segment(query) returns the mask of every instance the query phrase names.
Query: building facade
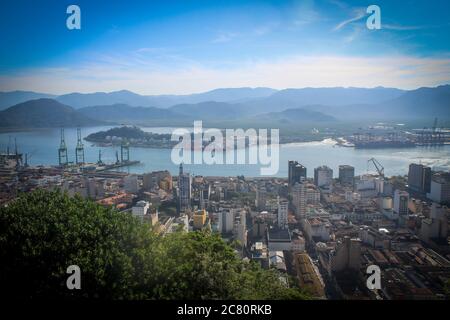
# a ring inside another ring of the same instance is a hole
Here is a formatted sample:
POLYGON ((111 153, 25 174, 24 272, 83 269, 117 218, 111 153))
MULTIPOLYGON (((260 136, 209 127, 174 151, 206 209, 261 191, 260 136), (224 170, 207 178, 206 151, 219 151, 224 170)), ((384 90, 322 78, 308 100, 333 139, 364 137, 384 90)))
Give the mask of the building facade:
POLYGON ((307 175, 307 168, 295 161, 289 161, 288 164, 288 181, 290 186, 292 186, 296 183, 298 183, 302 181, 302 179, 306 179, 307 175))
POLYGON ((410 189, 417 192, 426 193, 430 193, 431 179, 431 168, 420 164, 410 164, 408 174, 408 184, 410 189))
POLYGON ((353 185, 355 173, 355 169, 353 166, 347 165, 340 165, 339 168, 339 180, 341 184, 349 185, 353 185))
POLYGON ((314 184, 318 187, 330 187, 332 183, 333 175, 333 170, 330 168, 326 166, 321 166, 319 167, 314 169, 314 184))
POLYGON ((428 198, 438 203, 443 204, 450 204, 450 173, 439 173, 434 175, 431 181, 430 192, 427 194, 428 198))
POLYGON ((277 217, 278 227, 282 229, 287 229, 288 227, 288 204, 289 204, 287 200, 281 199, 278 196, 278 215, 277 217))

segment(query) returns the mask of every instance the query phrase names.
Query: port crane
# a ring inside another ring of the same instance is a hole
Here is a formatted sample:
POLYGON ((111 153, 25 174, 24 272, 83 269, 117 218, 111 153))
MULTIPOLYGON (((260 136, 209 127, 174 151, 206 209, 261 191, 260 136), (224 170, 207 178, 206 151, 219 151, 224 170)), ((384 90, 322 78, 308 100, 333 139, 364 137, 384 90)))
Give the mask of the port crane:
POLYGON ((102 153, 100 148, 99 151, 98 156, 98 160, 97 164, 99 165, 103 165, 102 157, 102 153))
POLYGON ((436 133, 437 128, 438 120, 439 119, 435 118, 433 123, 432 132, 435 133, 436 133))
POLYGON ((430 128, 425 127, 421 130, 419 130, 417 135, 417 139, 420 144, 427 145, 441 145, 445 143, 446 139, 445 133, 438 127, 438 118, 435 118, 433 124, 434 125, 430 128))
POLYGON ((81 130, 79 126, 77 129, 77 143, 75 151, 75 155, 76 163, 77 164, 81 165, 85 163, 84 150, 84 146, 82 141, 81 130))
POLYGON ((64 128, 61 128, 60 135, 60 146, 58 150, 58 156, 59 166, 66 166, 68 163, 68 158, 67 147, 65 141, 64 132, 64 128))
POLYGON ((33 151, 29 153, 25 153, 25 161, 23 165, 23 168, 25 168, 29 167, 29 160, 31 160, 32 156, 35 154, 36 150, 35 148, 33 151))
POLYGON ((384 178, 384 168, 379 161, 372 157, 372 158, 368 160, 368 168, 371 161, 372 162, 378 173, 380 177, 384 178))

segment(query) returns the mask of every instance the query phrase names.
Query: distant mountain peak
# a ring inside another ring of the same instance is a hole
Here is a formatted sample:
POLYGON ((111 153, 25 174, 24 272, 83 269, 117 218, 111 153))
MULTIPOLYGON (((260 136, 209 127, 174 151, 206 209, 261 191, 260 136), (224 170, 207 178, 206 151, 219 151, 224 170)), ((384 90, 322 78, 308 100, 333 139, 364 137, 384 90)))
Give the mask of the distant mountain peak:
POLYGON ((92 119, 78 112, 71 107, 63 104, 53 99, 45 98, 40 98, 20 103, 8 108, 4 111, 0 111, 0 127, 17 128, 30 128, 57 127, 64 126, 68 127, 105 124, 105 122, 92 119))
MULTIPOLYGON (((375 115, 379 117, 387 117, 392 115, 409 117, 421 115, 427 115, 427 111, 442 117, 447 116, 448 112, 450 85, 444 84, 437 87, 424 87, 413 90, 404 90, 380 86, 372 88, 340 87, 316 88, 312 87, 300 88, 290 88, 279 90, 263 87, 254 87, 218 88, 206 92, 184 95, 141 95, 125 89, 111 92, 79 93, 73 93, 57 96, 25 91, 0 92, 0 110, 27 101, 42 98, 55 99, 63 104, 77 109, 92 106, 97 106, 89 112, 99 111, 98 106, 108 106, 104 110, 112 111, 111 106, 134 107, 148 108, 155 107, 152 112, 141 111, 143 115, 149 115, 168 117, 174 112, 187 117, 200 116, 207 118, 229 119, 233 118, 300 108, 316 111, 342 118, 365 116, 369 118, 375 115), (160 111, 165 108, 168 112, 160 111)), ((139 110, 133 108, 133 113, 139 110)))

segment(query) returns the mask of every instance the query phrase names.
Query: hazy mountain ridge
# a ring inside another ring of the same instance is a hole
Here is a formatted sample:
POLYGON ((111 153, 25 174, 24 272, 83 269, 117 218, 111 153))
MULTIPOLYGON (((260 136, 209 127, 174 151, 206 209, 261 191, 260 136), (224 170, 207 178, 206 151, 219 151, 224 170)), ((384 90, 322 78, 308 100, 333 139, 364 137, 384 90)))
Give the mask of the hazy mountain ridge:
POLYGON ((174 121, 186 123, 196 120, 210 121, 223 120, 233 121, 237 120, 244 121, 270 121, 275 120, 285 122, 296 123, 306 121, 334 121, 333 117, 314 111, 299 109, 291 109, 280 112, 261 114, 256 116, 246 113, 239 104, 232 104, 216 102, 204 102, 196 104, 190 104, 176 105, 169 109, 150 107, 135 107, 121 104, 87 107, 76 110, 53 99, 42 98, 18 104, 0 112, 0 127, 7 128, 30 128, 72 126, 84 126, 119 123, 138 124, 149 124, 157 122, 161 125, 172 125, 174 121))
POLYGON ((178 116, 177 114, 168 109, 165 109, 153 107, 141 107, 139 106, 135 107, 124 104, 115 104, 111 105, 104 105, 79 108, 77 111, 91 118, 104 121, 123 122, 132 121, 130 122, 140 121, 144 119, 154 118, 161 119, 170 119, 178 116))
POLYGON ((249 99, 267 97, 277 90, 269 88, 220 88, 206 92, 186 95, 140 95, 127 90, 116 91, 108 93, 100 92, 83 94, 79 93, 73 93, 62 95, 55 98, 62 103, 78 108, 99 105, 126 104, 132 106, 154 107, 163 108, 168 108, 178 104, 192 104, 209 101, 224 102, 245 101, 249 99))
POLYGON ((14 105, 31 100, 43 98, 55 98, 56 96, 54 95, 29 91, 12 91, 10 92, 0 92, 0 110, 2 110, 14 105))
POLYGON ((234 104, 223 102, 208 101, 194 104, 181 104, 170 107, 169 110, 188 118, 211 119, 217 118, 220 119, 236 119, 248 115, 248 112, 239 104, 234 104))
POLYGON ((387 112, 394 110, 406 114, 414 114, 418 116, 427 116, 435 114, 437 116, 450 116, 450 85, 445 85, 432 88, 420 88, 416 90, 407 92, 403 95, 391 100, 390 100, 378 105, 387 112))
POLYGON ((374 104, 354 104, 342 106, 336 105, 319 105, 305 106, 304 109, 319 111, 336 117, 340 119, 347 119, 351 120, 360 119, 377 119, 381 120, 392 119, 400 120, 403 119, 408 120, 426 118, 431 119, 437 117, 439 118, 450 119, 450 85, 444 85, 433 88, 420 88, 415 90, 407 91, 401 95, 395 98, 374 104))
POLYGON ((166 125, 170 125, 171 121, 175 121, 214 120, 231 120, 246 120, 250 121, 259 120, 270 120, 274 119, 279 120, 300 121, 333 121, 337 119, 319 112, 300 109, 290 109, 282 112, 266 113, 254 115, 243 108, 241 104, 233 104, 221 102, 202 102, 195 104, 184 104, 176 105, 168 109, 149 107, 134 107, 126 105, 96 106, 78 109, 79 112, 89 117, 103 121, 126 122, 133 124, 142 124, 157 120, 165 121, 166 125))
POLYGON ((338 120, 334 117, 323 113, 318 111, 314 111, 301 108, 295 108, 291 109, 287 109, 283 111, 279 112, 273 112, 260 114, 255 116, 255 119, 258 120, 279 121, 285 123, 295 123, 307 121, 323 122, 330 121, 334 121, 338 120))
POLYGON ((136 106, 143 106, 147 107, 150 106, 145 96, 140 95, 127 90, 118 91, 107 93, 103 92, 89 93, 85 94, 81 93, 73 93, 57 96, 56 100, 60 102, 71 106, 76 109, 88 106, 107 105, 122 104, 126 104, 136 106))
POLYGON ((359 103, 374 103, 392 99, 398 96, 405 91, 397 89, 385 88, 380 87, 371 89, 359 88, 307 88, 278 90, 262 87, 252 88, 244 87, 242 88, 221 88, 205 92, 185 95, 142 95, 126 90, 109 92, 81 93, 71 93, 57 96, 33 92, 17 91, 0 93, 0 108, 8 107, 28 100, 40 98, 53 98, 64 104, 69 105, 76 109, 83 107, 103 105, 124 104, 135 106, 167 108, 180 104, 194 104, 208 101, 234 103, 245 103, 247 108, 259 112, 281 111, 287 108, 300 107, 306 105, 320 104, 327 105, 333 104, 343 105, 359 103))
POLYGON ((347 88, 337 87, 335 88, 315 88, 287 89, 281 90, 273 94, 269 97, 265 99, 256 99, 248 103, 249 108, 263 112, 281 111, 290 108, 302 108, 308 105, 320 105, 343 106, 357 104, 375 104, 398 97, 406 91, 396 89, 379 87, 370 89, 362 88, 347 88))
MULTIPOLYGON (((99 104, 77 109, 84 116, 102 121, 141 123, 151 120, 177 120, 181 121, 190 120, 238 120, 273 119, 290 121, 289 117, 314 121, 326 121, 367 119, 417 119, 423 117, 432 117, 449 118, 450 112, 450 85, 444 85, 433 88, 423 88, 407 91, 391 88, 378 87, 373 89, 359 88, 311 88, 276 90, 268 88, 239 88, 217 89, 205 93, 181 96, 170 95, 154 96, 142 96, 125 90, 108 93, 81 94, 77 93, 55 97, 59 101, 67 101, 66 105, 82 105, 91 101, 107 101, 107 104, 99 104), (208 97, 226 100, 229 102, 209 100, 192 103, 183 102, 166 107, 151 106, 138 103, 152 101, 164 104, 179 100, 200 100, 208 97), (319 112, 316 115, 307 111, 319 112), (291 110, 289 115, 283 111, 291 110), (299 109, 303 111, 291 111, 299 109)), ((0 98, 8 94, 8 100, 0 100, 0 105, 11 100, 14 95, 21 99, 31 92, 23 92, 17 91, 10 93, 1 93, 0 98)), ((33 97, 40 93, 31 93, 33 97)))
POLYGON ((12 106, 7 109, 0 112, 0 127, 13 128, 41 128, 46 127, 75 126, 101 125, 106 123, 105 122, 92 119, 78 112, 71 107, 60 103, 56 100, 45 98, 32 100, 12 106))

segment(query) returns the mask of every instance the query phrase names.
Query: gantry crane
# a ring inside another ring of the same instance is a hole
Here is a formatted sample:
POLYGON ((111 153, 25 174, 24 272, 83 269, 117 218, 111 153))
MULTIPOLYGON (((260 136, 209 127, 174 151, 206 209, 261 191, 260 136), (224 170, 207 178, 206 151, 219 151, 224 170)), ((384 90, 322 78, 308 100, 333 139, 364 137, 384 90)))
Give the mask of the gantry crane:
POLYGON ((62 166, 66 166, 68 163, 68 158, 67 147, 65 141, 64 132, 64 128, 61 128, 60 146, 58 150, 58 155, 59 165, 62 166))
POLYGON ((384 168, 379 161, 372 157, 372 158, 368 160, 368 167, 371 161, 374 165, 380 177, 384 178, 384 168))
POLYGON ((84 152, 84 146, 82 141, 81 130, 78 126, 77 131, 77 143, 75 151, 76 164, 83 164, 85 163, 84 152))

